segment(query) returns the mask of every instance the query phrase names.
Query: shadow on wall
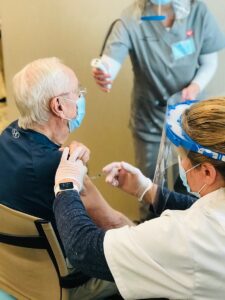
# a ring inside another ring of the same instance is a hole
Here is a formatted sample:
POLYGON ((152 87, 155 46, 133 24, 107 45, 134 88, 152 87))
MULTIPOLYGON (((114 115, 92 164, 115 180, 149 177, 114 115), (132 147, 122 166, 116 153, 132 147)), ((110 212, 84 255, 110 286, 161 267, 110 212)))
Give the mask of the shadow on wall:
POLYGON ((2 39, 1 24, 1 20, 0 23, 0 132, 5 128, 8 123, 7 111, 6 102, 6 92, 4 76, 3 56, 2 47, 2 39))
POLYGON ((6 90, 5 85, 4 72, 3 59, 2 42, 2 38, 1 23, 1 19, 0 21, 0 103, 5 103, 6 101, 6 90))

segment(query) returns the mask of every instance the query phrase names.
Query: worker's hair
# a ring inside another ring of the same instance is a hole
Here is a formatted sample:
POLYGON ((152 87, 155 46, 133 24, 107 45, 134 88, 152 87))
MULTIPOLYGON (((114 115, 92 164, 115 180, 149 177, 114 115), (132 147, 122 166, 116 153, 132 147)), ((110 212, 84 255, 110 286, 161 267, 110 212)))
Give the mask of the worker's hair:
POLYGON ((19 122, 19 126, 25 129, 30 127, 34 123, 42 124, 48 120, 49 116, 49 103, 52 98, 67 92, 71 91, 72 87, 74 84, 71 70, 61 63, 59 59, 54 57, 50 58, 46 58, 35 60, 27 65, 13 77, 13 87, 15 102, 20 113, 19 122))
MULTIPOLYGON (((225 97, 219 97, 199 102, 193 105, 183 113, 182 120, 182 126, 183 130, 187 133, 190 138, 202 146, 217 152, 225 154, 225 97)), ((191 151, 187 155, 191 161, 194 166, 200 163, 208 162, 212 164, 221 174, 225 179, 225 162, 210 158, 201 154, 191 151)))
POLYGON ((140 15, 141 17, 144 13, 146 9, 147 4, 149 0, 136 0, 136 4, 138 9, 140 11, 140 15))

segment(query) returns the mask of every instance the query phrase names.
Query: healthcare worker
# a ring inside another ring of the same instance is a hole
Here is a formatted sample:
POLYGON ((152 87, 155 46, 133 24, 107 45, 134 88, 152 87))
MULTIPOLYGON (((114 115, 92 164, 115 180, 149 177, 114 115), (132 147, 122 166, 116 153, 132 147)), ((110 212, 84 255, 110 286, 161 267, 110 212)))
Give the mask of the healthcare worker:
MULTIPOLYGON (((187 99, 191 100, 206 98, 203 94, 205 88, 216 71, 217 65, 217 52, 225 47, 225 39, 218 26, 216 21, 202 1, 196 0, 138 0, 123 11, 121 16, 110 30, 101 54, 101 59, 108 72, 93 68, 93 74, 96 81, 103 91, 109 91, 112 84, 125 59, 129 54, 131 61, 134 75, 131 107, 130 126, 133 135, 136 165, 148 177, 153 178, 158 152, 166 107, 168 100, 174 101, 187 99), (152 17, 158 16, 159 11, 161 7, 161 15, 167 17, 162 21, 151 21, 152 17), (151 20, 147 21, 140 20, 143 16, 151 20)), ((140 205, 140 219, 148 217, 146 208, 140 205)))
MULTIPOLYGON (((170 108, 167 115, 165 133, 162 140, 161 150, 165 159, 158 169, 157 184, 145 178, 141 172, 133 172, 133 168, 128 164, 121 164, 118 168, 118 163, 109 164, 104 170, 107 175, 106 179, 113 184, 117 183, 122 189, 134 194, 153 193, 157 196, 156 184, 161 190, 164 181, 163 177, 168 175, 163 168, 172 167, 174 163, 179 163, 179 174, 188 190, 201 198, 186 210, 167 210, 158 218, 143 223, 135 227, 125 226, 121 228, 104 231, 97 227, 86 213, 79 196, 79 192, 82 188, 83 177, 86 172, 86 168, 81 161, 68 158, 68 148, 64 152, 55 179, 60 191, 56 196, 54 204, 54 211, 59 232, 65 247, 68 256, 71 262, 88 275, 115 281, 122 296, 126 299, 140 299, 165 297, 171 299, 211 299, 224 300, 225 288, 224 282, 225 274, 224 260, 225 256, 225 109, 225 98, 202 101, 193 104, 189 101, 175 105, 170 108)), ((159 198, 154 201, 160 202, 159 198)))

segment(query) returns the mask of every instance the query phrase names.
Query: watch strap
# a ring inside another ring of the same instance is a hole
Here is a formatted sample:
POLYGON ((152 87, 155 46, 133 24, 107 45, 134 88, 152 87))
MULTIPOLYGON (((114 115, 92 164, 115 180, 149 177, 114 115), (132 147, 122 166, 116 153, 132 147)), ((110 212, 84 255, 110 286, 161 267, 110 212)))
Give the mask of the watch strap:
POLYGON ((78 189, 72 182, 72 187, 70 188, 62 188, 61 189, 60 184, 57 184, 54 186, 54 190, 55 196, 59 193, 65 191, 72 190, 76 190, 78 193, 78 189))

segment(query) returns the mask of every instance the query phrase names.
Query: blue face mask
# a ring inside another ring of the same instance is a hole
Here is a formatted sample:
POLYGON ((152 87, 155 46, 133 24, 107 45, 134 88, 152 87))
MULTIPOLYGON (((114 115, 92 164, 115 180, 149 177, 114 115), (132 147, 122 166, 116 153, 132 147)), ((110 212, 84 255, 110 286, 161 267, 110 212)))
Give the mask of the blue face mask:
POLYGON ((180 156, 179 158, 178 156, 179 168, 179 174, 184 186, 186 187, 188 193, 189 193, 198 198, 202 198, 201 197, 200 193, 202 190, 206 185, 205 183, 198 192, 192 192, 189 185, 187 181, 187 177, 186 175, 187 173, 195 168, 200 165, 200 163, 194 166, 186 171, 184 169, 181 164, 180 156))
POLYGON ((86 110, 85 109, 86 105, 85 104, 85 98, 82 94, 76 102, 77 109, 77 113, 76 117, 73 118, 69 120, 68 124, 69 126, 69 131, 70 133, 77 129, 81 124, 85 115, 86 110))
POLYGON ((156 5, 167 5, 171 3, 171 0, 151 0, 152 3, 156 5))

